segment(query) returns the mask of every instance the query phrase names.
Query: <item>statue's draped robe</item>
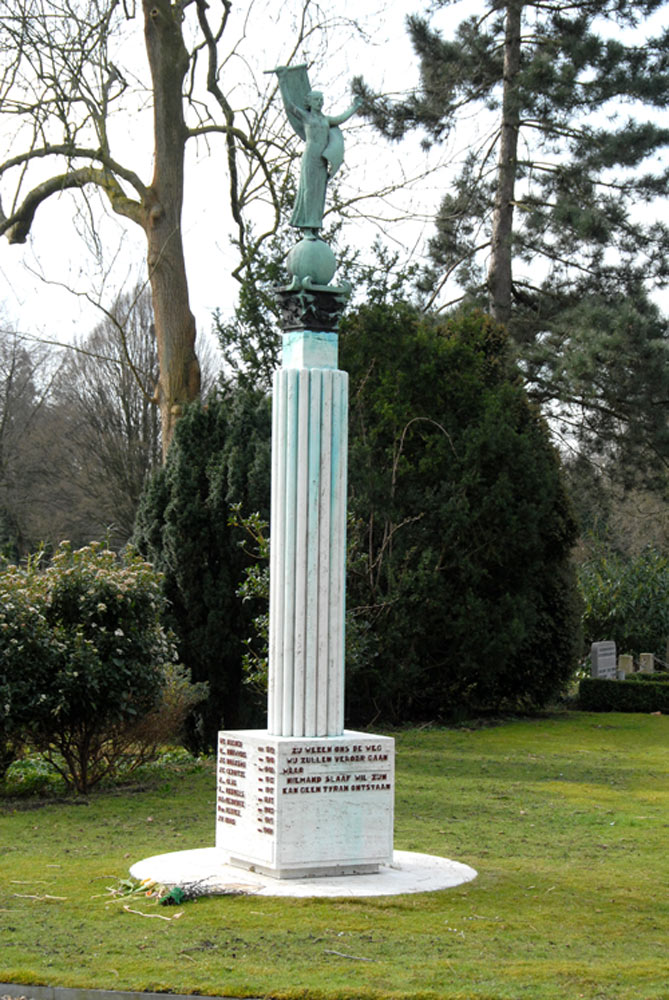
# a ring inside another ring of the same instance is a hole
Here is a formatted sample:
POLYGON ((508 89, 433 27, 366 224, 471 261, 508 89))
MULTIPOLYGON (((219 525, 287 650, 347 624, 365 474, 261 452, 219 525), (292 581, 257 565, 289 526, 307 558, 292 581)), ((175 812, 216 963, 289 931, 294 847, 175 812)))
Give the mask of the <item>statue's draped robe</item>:
POLYGON ((306 114, 304 122, 306 137, 305 147, 302 155, 300 181, 292 215, 290 225, 294 227, 318 230, 322 227, 328 174, 328 165, 323 155, 328 144, 330 128, 327 119, 320 113, 311 111, 306 114))

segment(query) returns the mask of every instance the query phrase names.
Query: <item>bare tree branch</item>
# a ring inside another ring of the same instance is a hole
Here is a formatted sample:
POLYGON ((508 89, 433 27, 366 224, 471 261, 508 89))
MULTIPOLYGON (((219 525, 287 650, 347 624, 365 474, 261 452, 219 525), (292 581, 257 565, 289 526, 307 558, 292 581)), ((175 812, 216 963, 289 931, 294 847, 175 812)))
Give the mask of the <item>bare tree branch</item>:
POLYGON ((88 184, 94 184, 103 189, 108 197, 114 211, 131 219, 141 225, 142 221, 141 206, 127 197, 112 173, 87 166, 74 171, 56 176, 36 186, 24 199, 22 203, 9 218, 3 217, 0 208, 0 235, 6 234, 10 244, 25 243, 31 228, 36 213, 41 204, 51 196, 69 189, 79 189, 88 184))

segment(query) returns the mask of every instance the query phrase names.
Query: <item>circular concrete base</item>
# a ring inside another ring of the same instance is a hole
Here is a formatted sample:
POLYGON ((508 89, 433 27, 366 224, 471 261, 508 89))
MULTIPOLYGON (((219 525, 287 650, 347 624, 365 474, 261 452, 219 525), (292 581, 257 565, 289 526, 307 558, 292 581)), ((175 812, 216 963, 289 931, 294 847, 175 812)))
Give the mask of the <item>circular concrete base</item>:
POLYGON ((244 893, 267 896, 304 897, 319 897, 374 896, 424 892, 450 888, 466 883, 476 877, 477 872, 467 865, 441 857, 412 852, 394 851, 392 865, 382 866, 379 873, 294 879, 279 879, 226 864, 224 853, 212 847, 158 855, 136 862, 130 869, 131 876, 138 879, 150 878, 168 886, 198 883, 214 892, 244 893))

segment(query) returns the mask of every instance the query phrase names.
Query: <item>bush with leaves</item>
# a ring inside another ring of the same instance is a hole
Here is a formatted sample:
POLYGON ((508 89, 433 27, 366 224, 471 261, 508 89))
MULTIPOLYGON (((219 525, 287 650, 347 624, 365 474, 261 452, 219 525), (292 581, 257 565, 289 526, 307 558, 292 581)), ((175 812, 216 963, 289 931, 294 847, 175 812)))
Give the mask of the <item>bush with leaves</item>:
POLYGON ((84 794, 131 755, 140 763, 155 749, 158 716, 162 718, 161 741, 169 735, 167 731, 178 715, 168 698, 189 704, 204 692, 190 689, 184 673, 174 666, 175 650, 160 621, 164 606, 159 577, 150 565, 131 553, 120 558, 97 542, 75 551, 64 541, 45 570, 36 556, 25 567, 7 566, 0 574, 0 734, 9 740, 20 738, 54 764, 69 784, 84 794))
POLYGON ((578 603, 570 555, 577 531, 563 485, 559 460, 541 417, 528 401, 514 369, 504 329, 479 312, 465 311, 447 319, 422 315, 407 305, 363 307, 342 320, 340 365, 350 374, 349 551, 347 602, 351 615, 366 623, 363 654, 347 664, 347 716, 350 723, 364 725, 377 716, 392 721, 446 718, 456 713, 545 704, 563 689, 576 664, 579 648, 578 603))
POLYGON ((669 636, 669 555, 649 546, 636 556, 626 557, 597 545, 590 557, 579 566, 578 575, 583 602, 583 623, 584 639, 587 644, 605 639, 615 641, 618 652, 636 655, 642 652, 652 652, 663 661, 669 636))
MULTIPOLYGON (((361 307, 341 323, 341 366, 349 371, 351 381, 346 656, 347 722, 365 726, 378 717, 391 722, 446 718, 462 712, 543 705, 563 689, 577 663, 579 647, 578 602, 569 556, 576 529, 563 487, 559 462, 543 423, 518 383, 503 329, 479 313, 463 313, 447 321, 424 317, 406 305, 361 307)), ((266 522, 238 518, 236 523, 252 535, 260 562, 247 569, 241 592, 244 597, 267 601, 266 522)), ((247 674, 260 690, 266 683, 266 618, 257 619, 247 674)))
POLYGON ((263 723, 263 713, 253 692, 243 683, 244 638, 251 633, 251 621, 260 612, 253 601, 244 603, 235 593, 251 560, 241 545, 246 532, 228 523, 235 504, 240 503, 244 510, 258 510, 262 518, 268 516, 269 494, 270 406, 265 393, 239 386, 211 395, 204 404, 191 404, 178 421, 165 465, 149 481, 140 502, 134 536, 135 545, 163 574, 163 590, 168 602, 168 622, 175 634, 180 659, 189 669, 194 680, 209 682, 209 699, 189 718, 186 729, 187 746, 197 752, 214 748, 220 728, 243 728, 263 723))
MULTIPOLYGON (((389 722, 447 718, 462 712, 543 705, 564 688, 576 665, 580 647, 577 592, 570 557, 576 529, 562 481, 559 461, 543 422, 521 388, 502 328, 478 312, 464 312, 448 320, 423 316, 409 306, 376 304, 358 309, 341 322, 341 366, 350 374, 349 525, 348 529, 346 683, 348 724, 365 726, 379 717, 389 722)), ((248 600, 267 601, 265 522, 236 519, 252 535, 260 561, 246 571, 240 594, 248 600)), ((247 676, 259 690, 266 685, 266 602, 247 657, 247 676)))
POLYGON ((579 706, 581 710, 590 712, 603 711, 647 713, 669 713, 669 685, 651 680, 645 684, 631 683, 627 680, 622 681, 599 678, 583 678, 579 683, 579 706))

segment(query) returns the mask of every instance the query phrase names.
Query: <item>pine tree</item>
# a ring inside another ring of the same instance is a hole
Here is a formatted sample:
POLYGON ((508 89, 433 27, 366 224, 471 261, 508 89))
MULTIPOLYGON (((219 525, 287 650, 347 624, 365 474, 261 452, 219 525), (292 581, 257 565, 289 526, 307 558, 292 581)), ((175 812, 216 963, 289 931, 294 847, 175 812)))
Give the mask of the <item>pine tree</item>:
MULTIPOLYGON (((355 87, 368 98, 368 110, 377 128, 396 139, 415 126, 427 131, 430 141, 444 141, 472 111, 489 115, 490 129, 478 148, 471 149, 461 173, 441 204, 431 251, 439 280, 456 275, 467 289, 479 293, 486 286, 490 313, 507 323, 513 314, 517 332, 520 312, 531 329, 540 328, 545 302, 553 296, 577 298, 604 287, 615 289, 638 277, 663 284, 668 278, 669 227, 656 221, 646 225, 635 218, 634 206, 664 194, 669 171, 649 172, 655 155, 669 144, 669 128, 656 123, 654 113, 669 104, 669 31, 641 42, 626 43, 617 38, 666 5, 666 0, 593 0, 578 4, 486 1, 484 14, 464 19, 450 41, 420 16, 409 17, 408 30, 421 67, 421 88, 401 105, 369 101, 370 93, 358 79, 355 87), (489 256, 487 279, 481 261, 489 256), (649 120, 638 120, 641 110, 649 120)), ((437 0, 437 7, 449 6, 449 0, 437 0)))
POLYGON ((525 347, 522 367, 531 395, 553 415, 553 426, 571 452, 588 458, 625 492, 636 488, 647 489, 666 500, 669 470, 669 365, 667 361, 669 345, 669 321, 647 296, 642 286, 629 295, 591 295, 580 303, 568 304, 554 318, 549 330, 525 347))
MULTIPOLYGON (((526 368, 529 390, 542 399, 580 408, 587 415, 588 435, 616 458, 616 442, 627 435, 626 461, 640 470, 659 455, 666 483, 668 373, 660 358, 666 350, 667 329, 648 297, 669 280, 669 227, 659 219, 652 203, 665 194, 669 173, 659 156, 669 143, 669 130, 658 115, 669 104, 669 30, 650 36, 645 21, 666 6, 666 0, 588 0, 579 4, 485 0, 480 15, 468 16, 448 39, 421 16, 410 16, 407 27, 420 65, 420 88, 401 104, 374 99, 362 80, 355 81, 372 122, 387 136, 400 139, 409 129, 424 129, 428 143, 443 142, 475 115, 481 127, 479 144, 471 146, 436 215, 436 233, 430 244, 430 301, 434 302, 444 286, 454 279, 467 295, 507 325, 526 368), (611 361, 611 321, 627 364, 622 382, 615 363, 605 371, 609 383, 602 389, 602 358, 611 361), (588 343, 591 367, 587 371, 581 354, 588 343), (576 381, 565 384, 566 370, 580 373, 576 381), (561 346, 554 357, 547 348, 557 342, 561 346), (540 384, 531 380, 541 367, 540 384), (615 441, 606 439, 615 424, 615 441)), ((437 0, 433 10, 451 5, 448 0, 437 0)))

